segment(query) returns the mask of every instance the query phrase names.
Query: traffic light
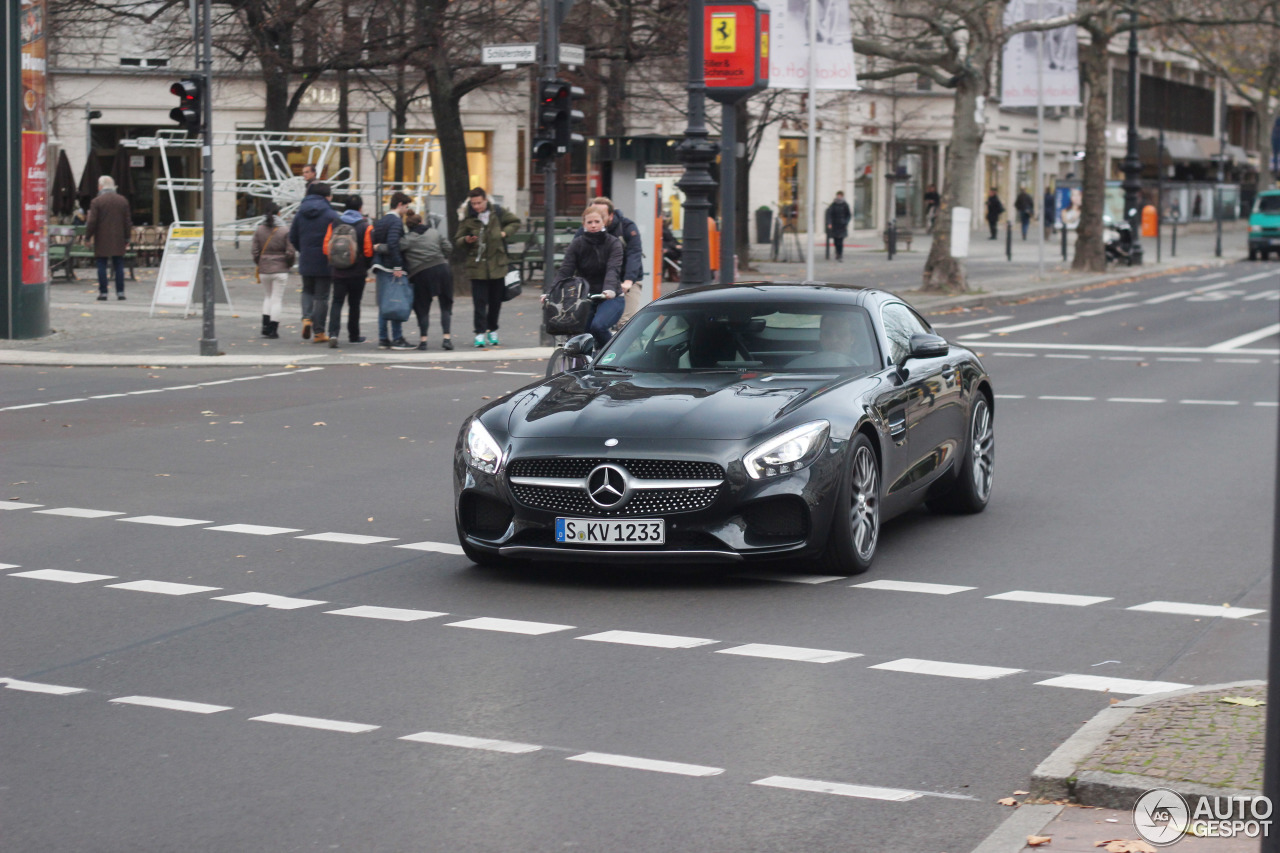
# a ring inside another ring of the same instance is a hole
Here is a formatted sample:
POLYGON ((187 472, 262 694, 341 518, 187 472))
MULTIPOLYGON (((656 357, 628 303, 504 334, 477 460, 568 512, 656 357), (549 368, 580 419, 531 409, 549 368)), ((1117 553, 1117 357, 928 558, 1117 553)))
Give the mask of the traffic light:
POLYGON ((170 118, 190 134, 200 134, 202 127, 202 103, 203 87, 202 80, 198 78, 187 78, 173 84, 170 89, 171 93, 179 98, 179 106, 171 110, 170 118))
POLYGON ((568 151, 571 145, 585 141, 583 135, 579 131, 583 128, 584 116, 583 112, 573 108, 574 101, 586 97, 583 89, 563 81, 557 81, 560 85, 556 93, 555 106, 556 111, 555 130, 555 139, 558 150, 563 153, 568 151))
POLYGON ((539 95, 536 107, 536 128, 533 138, 533 156, 536 161, 543 162, 554 160, 558 153, 556 143, 556 103, 563 81, 542 81, 539 85, 539 95))

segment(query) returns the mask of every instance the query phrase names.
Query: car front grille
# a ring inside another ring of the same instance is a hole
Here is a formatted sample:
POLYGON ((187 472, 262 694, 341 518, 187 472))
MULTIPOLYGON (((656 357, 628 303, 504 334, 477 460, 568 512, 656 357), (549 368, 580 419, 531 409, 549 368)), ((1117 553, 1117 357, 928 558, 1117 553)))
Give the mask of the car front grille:
POLYGON ((584 478, 597 466, 607 462, 625 468, 632 478, 641 479, 722 480, 725 475, 724 469, 716 463, 693 461, 653 459, 619 459, 566 457, 562 458, 533 458, 513 460, 508 467, 510 475, 516 477, 584 478))
POLYGON ((719 486, 696 489, 660 489, 635 492, 623 507, 615 510, 605 510, 595 505, 582 489, 519 485, 512 484, 511 491, 517 501, 530 508, 555 512, 566 516, 603 517, 625 517, 658 516, 703 510, 713 503, 719 491, 719 486))

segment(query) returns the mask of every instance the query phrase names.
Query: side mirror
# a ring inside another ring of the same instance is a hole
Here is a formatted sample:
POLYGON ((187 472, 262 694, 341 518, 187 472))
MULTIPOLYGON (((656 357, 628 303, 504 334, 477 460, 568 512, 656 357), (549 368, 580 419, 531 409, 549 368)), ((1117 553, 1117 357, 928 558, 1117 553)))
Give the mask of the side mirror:
POLYGON ((909 343, 909 353, 908 358, 918 358, 923 359, 943 357, 949 352, 949 344, 945 339, 939 336, 930 334, 912 334, 909 343))
POLYGON ((595 347, 595 339, 590 333, 585 333, 573 337, 568 340, 564 346, 563 350, 565 355, 571 357, 589 357, 594 353, 595 347))

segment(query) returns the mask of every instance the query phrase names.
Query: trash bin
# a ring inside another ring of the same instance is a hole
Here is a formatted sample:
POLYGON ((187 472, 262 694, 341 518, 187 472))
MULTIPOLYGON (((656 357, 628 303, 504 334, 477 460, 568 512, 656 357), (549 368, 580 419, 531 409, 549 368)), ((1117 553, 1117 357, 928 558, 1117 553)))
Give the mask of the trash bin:
POLYGON ((767 244, 771 242, 772 223, 773 213, 771 209, 767 207, 761 207, 755 211, 756 231, 756 243, 767 244))

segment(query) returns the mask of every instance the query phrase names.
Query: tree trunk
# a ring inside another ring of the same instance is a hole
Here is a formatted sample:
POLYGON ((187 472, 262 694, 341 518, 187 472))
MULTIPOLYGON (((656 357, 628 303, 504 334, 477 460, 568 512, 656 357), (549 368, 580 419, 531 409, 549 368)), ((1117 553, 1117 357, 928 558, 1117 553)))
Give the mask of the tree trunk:
MULTIPOLYGON (((425 68, 437 142, 440 148, 446 203, 445 224, 450 237, 456 232, 458 223, 455 213, 466 201, 470 189, 465 137, 460 110, 460 99, 454 95, 451 71, 442 52, 425 68)), ((455 292, 459 294, 469 293, 469 285, 462 265, 456 263, 453 268, 455 292)))
MULTIPOLYGON (((980 107, 985 102, 987 62, 978 62, 975 55, 975 67, 982 70, 964 74, 958 82, 955 90, 953 129, 946 157, 946 172, 929 255, 924 268, 922 290, 938 292, 963 292, 967 290, 966 270, 963 261, 951 256, 951 231, 952 211, 957 207, 968 207, 975 196, 975 180, 980 152, 985 130, 980 107)), ((972 216, 976 219, 981 213, 975 209, 972 216)))
MULTIPOLYGON (((349 96, 349 72, 345 70, 337 71, 338 93, 339 98, 338 107, 338 133, 345 134, 351 132, 349 96)), ((338 147, 339 159, 339 171, 350 168, 350 149, 346 144, 338 147)))
POLYGON ((1086 106, 1085 155, 1083 163, 1083 183, 1081 207, 1072 268, 1076 270, 1099 272, 1105 271, 1105 255, 1102 220, 1105 202, 1105 185, 1109 160, 1106 140, 1108 87, 1108 45, 1110 37, 1106 30, 1091 31, 1091 45, 1081 44, 1079 50, 1088 92, 1086 106))
POLYGON ((292 114, 289 109, 289 81, 287 72, 275 64, 269 65, 264 63, 263 72, 265 87, 265 99, 264 130, 271 132, 288 132, 292 114))

